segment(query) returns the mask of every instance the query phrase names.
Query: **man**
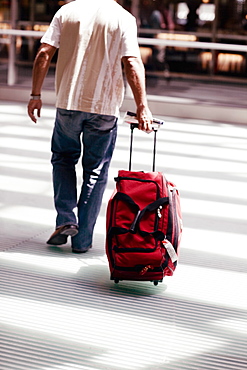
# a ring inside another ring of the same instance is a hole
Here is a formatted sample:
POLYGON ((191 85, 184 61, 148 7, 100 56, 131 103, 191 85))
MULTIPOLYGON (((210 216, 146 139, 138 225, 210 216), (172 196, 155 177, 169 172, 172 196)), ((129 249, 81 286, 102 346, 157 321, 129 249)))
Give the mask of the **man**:
POLYGON ((52 140, 52 153, 54 200, 57 213, 56 224, 56 229, 46 243, 56 245, 66 244, 68 236, 72 237, 72 252, 81 253, 87 252, 92 245, 93 230, 100 208, 107 181, 108 170, 115 144, 117 128, 117 119, 123 96, 122 61, 126 76, 133 93, 137 108, 137 118, 139 122, 139 129, 147 132, 151 131, 152 117, 147 104, 145 88, 145 75, 137 41, 136 23, 134 17, 113 0, 75 0, 61 7, 54 17, 47 31, 41 40, 41 46, 34 61, 31 99, 28 104, 28 113, 31 119, 36 122, 35 110, 39 118, 42 105, 41 96, 41 88, 52 58, 57 48, 59 48, 58 58, 56 68, 56 117, 52 140), (77 202, 76 174, 75 167, 81 154, 81 136, 83 147, 82 163, 83 167, 83 183, 79 199, 77 202))

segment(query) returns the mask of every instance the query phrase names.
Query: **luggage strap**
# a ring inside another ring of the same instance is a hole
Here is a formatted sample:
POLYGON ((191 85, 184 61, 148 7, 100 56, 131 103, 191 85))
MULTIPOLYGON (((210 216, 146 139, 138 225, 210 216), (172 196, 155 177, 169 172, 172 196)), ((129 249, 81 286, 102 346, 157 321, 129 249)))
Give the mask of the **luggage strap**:
POLYGON ((135 208, 137 213, 135 218, 130 228, 129 229, 118 227, 113 227, 109 230, 109 234, 111 235, 122 234, 129 233, 127 232, 135 233, 139 230, 140 234, 144 236, 152 234, 155 238, 157 238, 161 240, 164 235, 161 231, 155 230, 153 231, 155 232, 148 232, 140 230, 139 225, 140 222, 142 218, 146 212, 152 212, 156 210, 157 210, 158 213, 159 208, 163 206, 165 204, 169 204, 169 197, 166 197, 160 198, 153 202, 149 204, 144 208, 141 210, 137 203, 135 203, 133 199, 128 195, 124 193, 120 192, 117 192, 113 198, 112 201, 120 200, 126 202, 135 208))

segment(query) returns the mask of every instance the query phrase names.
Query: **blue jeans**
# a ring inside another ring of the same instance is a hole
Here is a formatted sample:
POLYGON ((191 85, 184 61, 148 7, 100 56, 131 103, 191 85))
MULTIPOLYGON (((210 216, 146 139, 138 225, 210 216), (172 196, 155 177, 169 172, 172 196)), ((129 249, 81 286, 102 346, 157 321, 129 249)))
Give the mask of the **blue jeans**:
POLYGON ((56 227, 71 224, 78 224, 79 228, 78 234, 72 238, 72 248, 84 250, 92 245, 93 230, 100 210, 103 195, 107 182, 108 174, 108 170, 115 145, 117 130, 117 118, 113 116, 61 109, 57 109, 55 124, 52 139, 52 154, 54 197, 55 207, 57 212, 56 227), (77 200, 77 179, 75 167, 81 155, 81 137, 82 135, 83 152, 82 156, 83 176, 83 182, 80 193, 79 200, 77 200))

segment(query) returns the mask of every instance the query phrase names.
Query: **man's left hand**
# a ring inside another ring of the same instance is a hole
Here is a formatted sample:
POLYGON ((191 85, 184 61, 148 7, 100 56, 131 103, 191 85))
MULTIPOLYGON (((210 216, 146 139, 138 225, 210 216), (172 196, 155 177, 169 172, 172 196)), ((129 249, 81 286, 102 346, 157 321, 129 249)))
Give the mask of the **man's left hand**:
POLYGON ((35 110, 37 110, 37 117, 40 117, 41 109, 42 105, 42 101, 41 99, 37 100, 31 99, 30 100, 28 104, 27 111, 28 109, 28 114, 32 121, 35 123, 37 122, 37 119, 35 115, 35 110))

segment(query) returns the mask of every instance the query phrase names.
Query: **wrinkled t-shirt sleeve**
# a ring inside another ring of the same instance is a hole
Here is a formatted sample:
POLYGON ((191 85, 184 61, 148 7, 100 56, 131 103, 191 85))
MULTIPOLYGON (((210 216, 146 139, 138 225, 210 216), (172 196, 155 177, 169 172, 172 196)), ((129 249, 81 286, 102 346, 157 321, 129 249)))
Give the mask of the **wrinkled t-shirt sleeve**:
POLYGON ((49 27, 41 39, 41 43, 46 43, 57 48, 59 48, 60 44, 61 26, 61 15, 59 10, 54 16, 51 22, 49 27))
POLYGON ((126 56, 139 57, 140 57, 140 51, 137 38, 137 27, 135 18, 132 15, 130 19, 128 19, 128 24, 126 21, 126 26, 123 32, 122 43, 122 57, 126 56))

